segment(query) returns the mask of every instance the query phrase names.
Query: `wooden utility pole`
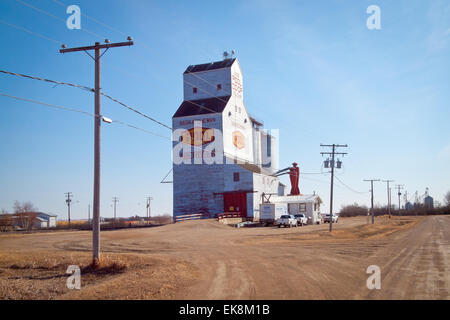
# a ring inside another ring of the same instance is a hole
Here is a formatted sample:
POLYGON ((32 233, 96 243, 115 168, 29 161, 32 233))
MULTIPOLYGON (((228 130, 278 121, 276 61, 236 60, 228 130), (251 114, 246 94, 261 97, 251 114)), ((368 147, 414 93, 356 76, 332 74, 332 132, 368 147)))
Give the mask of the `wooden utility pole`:
POLYGON ((321 152, 322 156, 325 155, 331 155, 331 160, 330 164, 331 168, 331 175, 330 206, 330 225, 329 229, 330 233, 332 231, 333 219, 333 199, 334 175, 335 159, 335 155, 340 155, 344 156, 348 153, 335 152, 336 148, 349 147, 346 145, 341 145, 337 144, 327 145, 322 144, 319 146, 324 147, 332 147, 332 152, 321 152))
POLYGON ((105 39, 105 44, 101 44, 97 41, 94 46, 90 46, 74 48, 67 48, 63 45, 59 53, 65 53, 83 51, 87 53, 95 62, 95 99, 95 111, 94 126, 95 130, 94 139, 94 168, 93 213, 93 263, 96 264, 99 262, 100 254, 100 149, 101 121, 102 120, 101 111, 101 58, 105 52, 111 48, 117 47, 130 46, 134 44, 130 36, 128 38, 128 42, 112 43, 105 39), (89 51, 94 50, 95 55, 93 58, 89 51), (101 49, 106 49, 102 54, 101 49))
POLYGON ((113 200, 112 200, 114 204, 114 222, 116 219, 116 205, 118 201, 119 203, 119 199, 117 197, 113 197, 113 200))
POLYGON ((401 215, 401 193, 402 195, 401 190, 402 190, 404 186, 402 185, 396 185, 396 187, 398 191, 398 205, 399 215, 401 215))
POLYGON ((367 179, 369 180, 364 180, 362 181, 371 182, 371 212, 372 220, 372 224, 374 224, 374 205, 373 188, 373 182, 378 181, 380 181, 380 179, 367 179))
POLYGON ((390 187, 389 190, 389 196, 391 200, 391 211, 393 207, 392 202, 392 187, 390 187))
POLYGON ((153 200, 153 198, 151 197, 147 197, 147 206, 146 204, 147 212, 147 223, 149 223, 151 212, 151 200, 153 200))
POLYGON ((66 193, 65 194, 67 198, 66 201, 68 208, 68 227, 70 230, 71 225, 70 208, 72 199, 71 201, 72 192, 68 192, 66 193))
POLYGON ((390 188, 389 186, 390 182, 394 182, 394 180, 382 180, 382 182, 386 182, 387 184, 387 189, 388 205, 388 209, 389 219, 391 219, 391 201, 390 192, 390 188))

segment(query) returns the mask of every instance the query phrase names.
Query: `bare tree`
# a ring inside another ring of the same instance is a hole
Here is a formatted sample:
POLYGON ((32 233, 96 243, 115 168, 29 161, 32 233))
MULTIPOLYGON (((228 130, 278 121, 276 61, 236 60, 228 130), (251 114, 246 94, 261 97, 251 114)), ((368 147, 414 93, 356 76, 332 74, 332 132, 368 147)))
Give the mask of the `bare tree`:
POLYGON ((2 214, 0 216, 0 232, 10 230, 12 227, 12 219, 11 215, 8 214, 2 210, 2 214))
POLYGON ((14 213, 19 213, 36 212, 38 209, 29 201, 21 203, 20 202, 16 200, 14 204, 14 213))
POLYGON ((446 206, 450 206, 450 191, 448 192, 447 192, 444 198, 444 201, 446 206))
POLYGON ((33 224, 37 217, 37 209, 30 201, 21 203, 20 202, 16 200, 14 204, 14 214, 18 219, 20 227, 26 230, 30 230, 33 226, 33 224))

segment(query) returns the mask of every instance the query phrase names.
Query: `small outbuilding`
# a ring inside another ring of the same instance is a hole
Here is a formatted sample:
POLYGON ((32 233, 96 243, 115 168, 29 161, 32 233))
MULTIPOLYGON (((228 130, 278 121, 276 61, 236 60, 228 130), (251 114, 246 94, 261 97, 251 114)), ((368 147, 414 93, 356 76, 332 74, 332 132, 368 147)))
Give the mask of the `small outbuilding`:
POLYGON ((52 228, 56 227, 56 223, 57 215, 47 214, 48 213, 37 212, 35 226, 39 228, 52 228))
POLYGON ((305 214, 310 219, 313 224, 320 224, 322 221, 320 210, 320 205, 322 201, 318 195, 314 194, 312 195, 300 195, 290 196, 292 195, 284 196, 274 196, 270 199, 272 203, 286 203, 288 213, 293 215, 301 213, 305 214))
POLYGON ((55 215, 45 213, 41 212, 29 212, 27 213, 21 213, 13 214, 9 215, 10 219, 11 226, 21 229, 41 229, 52 228, 56 227, 56 222, 57 216, 55 215))

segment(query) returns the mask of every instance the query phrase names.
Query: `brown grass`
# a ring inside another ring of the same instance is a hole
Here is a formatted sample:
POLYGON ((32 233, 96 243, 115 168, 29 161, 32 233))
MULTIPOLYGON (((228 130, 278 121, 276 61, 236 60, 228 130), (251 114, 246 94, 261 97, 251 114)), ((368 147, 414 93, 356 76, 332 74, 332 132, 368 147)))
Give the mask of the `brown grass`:
POLYGON ((126 261, 119 257, 113 257, 104 255, 100 257, 99 261, 94 261, 87 265, 81 267, 81 274, 94 274, 98 275, 117 274, 123 273, 127 270, 128 266, 126 261))
POLYGON ((421 218, 393 217, 390 219, 386 216, 381 216, 376 218, 375 224, 365 224, 349 228, 335 229, 331 232, 324 230, 312 232, 308 232, 299 234, 282 234, 267 236, 263 238, 253 238, 242 240, 249 244, 264 243, 284 243, 294 241, 310 242, 325 241, 349 241, 375 239, 379 239, 387 237, 397 232, 411 228, 421 221, 421 218))

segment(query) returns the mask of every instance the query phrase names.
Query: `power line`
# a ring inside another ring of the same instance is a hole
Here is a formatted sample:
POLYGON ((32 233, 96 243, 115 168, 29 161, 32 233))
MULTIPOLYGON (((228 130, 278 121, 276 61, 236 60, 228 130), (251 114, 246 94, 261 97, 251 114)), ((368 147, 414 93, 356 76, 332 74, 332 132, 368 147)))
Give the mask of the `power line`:
MULTIPOLYGON (((82 16, 87 18, 111 30, 119 33, 126 36, 128 35, 124 33, 119 30, 104 23, 100 21, 81 12, 81 14, 82 16)), ((62 7, 66 8, 69 6, 57 0, 51 0, 62 7)))
MULTIPOLYGON (((0 70, 0 72, 5 74, 36 80, 52 83, 59 85, 65 85, 82 89, 90 92, 94 92, 94 89, 86 86, 65 82, 53 80, 22 74, 8 71, 4 70, 0 70)), ((172 128, 153 118, 126 104, 102 92, 101 94, 112 101, 117 103, 130 110, 156 123, 171 130, 172 128)))
MULTIPOLYGON (((81 110, 71 108, 52 104, 47 103, 31 99, 15 96, 7 94, 0 92, 0 95, 3 96, 10 98, 27 102, 40 105, 71 112, 80 113, 91 117, 95 117, 95 115, 91 113, 81 110)), ((112 122, 116 123, 133 128, 140 131, 148 133, 152 135, 160 137, 165 139, 172 140, 170 137, 160 135, 156 133, 138 127, 118 120, 112 120, 112 122)))
MULTIPOLYGON (((36 7, 29 4, 27 4, 21 0, 15 0, 22 3, 30 7, 51 17, 61 21, 61 18, 55 16, 42 9, 36 7)), ((60 41, 57 41, 39 34, 34 33, 26 29, 16 26, 12 26, 19 29, 38 36, 45 39, 55 42, 59 44, 64 44, 60 41)), ((216 111, 207 107, 201 105, 191 100, 185 100, 201 108, 209 111, 213 113, 217 113, 216 111)), ((203 91, 226 103, 227 102, 219 97, 214 96, 211 92, 205 90, 205 89, 199 88, 203 91)), ((81 29, 82 30, 91 34, 98 36, 100 35, 98 35, 89 31, 85 28, 81 29)), ((207 80, 205 80, 199 76, 195 74, 191 73, 194 75, 198 78, 203 80, 207 82, 207 80)), ((193 84, 185 80, 183 81, 187 83, 189 83, 187 84, 194 85, 193 84)), ((141 57, 136 55, 137 54, 132 54, 134 55, 141 59, 141 57)), ((145 59, 142 59, 146 62, 149 62, 145 59)), ((0 22, 3 22, 1 19, 0 22)), ((9 24, 5 22, 4 22, 4 23, 9 24)), ((97 23, 99 23, 98 20, 97 23)))
MULTIPOLYGON (((126 36, 126 33, 123 32, 100 21, 94 18, 83 13, 81 15, 107 28, 126 36)), ((22 3, 38 11, 58 20, 65 21, 42 9, 38 8, 26 3, 21 0, 15 0, 22 3)), ((195 77, 201 80, 215 88, 215 85, 195 73, 188 72, 187 74, 193 75, 195 77)), ((213 97, 226 103, 226 101, 216 96, 212 93, 202 88, 197 88, 200 90, 213 96, 213 97)), ((57 4, 63 7, 68 7, 63 3, 56 0, 52 0, 57 4)), ((82 30, 92 34, 96 36, 101 36, 90 31, 84 28, 82 30)), ((150 50, 151 48, 144 42, 141 43, 150 50)), ((185 79, 184 81, 192 86, 195 85, 185 79)), ((231 95, 232 93, 225 90, 223 91, 231 95)), ((215 113, 217 113, 213 110, 209 109, 215 113)), ((203 106, 199 106, 203 108, 203 106)), ((165 56, 162 57, 166 58, 165 56)), ((132 54, 135 55, 137 54, 132 54)))
POLYGON ((63 110, 73 112, 84 114, 93 117, 95 117, 95 115, 91 113, 84 111, 62 106, 51 104, 35 100, 16 96, 11 95, 0 92, 0 95, 3 96, 14 99, 28 102, 54 108, 63 110))
POLYGON ((28 78, 34 80, 44 81, 58 85, 65 85, 82 89, 87 91, 94 92, 94 89, 86 86, 70 83, 52 80, 33 76, 17 73, 4 70, 0 70, 0 73, 2 73, 19 77, 28 78))
MULTIPOLYGON (((81 15, 93 21, 98 24, 103 26, 122 35, 128 35, 122 31, 115 28, 92 17, 87 15, 82 12, 81 15)), ((214 84, 203 78, 197 74, 195 73, 188 72, 187 74, 193 75, 195 77, 210 85, 214 88, 215 86, 214 84)), ((62 2, 57 0, 53 0, 53 2, 63 7, 67 7, 67 5, 62 2)), ((149 49, 153 49, 149 46, 144 42, 142 42, 143 46, 147 47, 149 49)), ((231 95, 232 93, 224 89, 224 93, 225 92, 231 95)), ((200 89, 205 92, 211 94, 211 92, 208 92, 203 89, 199 88, 200 89)), ((193 84, 185 80, 186 83, 193 85, 193 84)))
MULTIPOLYGON (((55 19, 62 22, 66 23, 66 20, 62 18, 56 16, 42 9, 32 5, 24 1, 20 0, 15 0, 18 2, 36 11, 46 15, 55 19)), ((81 30, 94 36, 100 38, 105 38, 105 37, 89 30, 85 28, 81 28, 81 30)))
MULTIPOLYGON (((65 21, 64 19, 57 17, 50 13, 44 10, 37 7, 31 5, 21 0, 15 0, 37 11, 45 14, 53 18, 61 21, 65 21)), ((209 111, 213 113, 218 113, 214 110, 199 104, 191 100, 184 100, 201 108, 209 111)), ((198 88, 201 90, 209 94, 215 98, 223 102, 227 103, 228 102, 216 96, 212 93, 202 88, 198 88)), ((109 98, 114 101, 117 102, 126 107, 129 107, 124 104, 113 98, 102 93, 105 97, 109 98)), ((91 17, 88 18, 98 23, 110 28, 115 29, 91 17)), ((214 87, 214 85, 194 73, 189 73, 202 80, 208 83, 214 87)), ((82 30, 91 34, 95 35, 96 37, 101 36, 90 31, 84 28, 82 30)), ((62 42, 53 40, 44 36, 38 35, 46 39, 51 40, 57 43, 62 44, 62 42)), ((60 5, 64 5, 63 3, 58 1, 53 1, 60 5)), ((129 109, 138 113, 143 114, 132 108, 129 109)), ((186 80, 183 81, 193 86, 193 84, 186 80)), ((144 116, 153 121, 154 119, 145 115, 144 116)), ((162 124, 164 127, 172 129, 172 128, 162 124)), ((124 34, 126 34, 118 30, 114 30, 124 34)), ((81 14, 84 16, 88 17, 86 14, 81 14)), ((145 43, 142 43, 149 48, 145 43)), ((30 30, 23 30, 28 32, 30 30)), ((21 29, 23 28, 18 27, 21 29)), ((227 93, 231 94, 230 92, 227 93)))
POLYGON ((367 191, 365 192, 357 191, 346 184, 336 175, 335 174, 335 178, 344 186, 351 191, 358 194, 364 194, 368 193, 367 191))
POLYGON ((171 130, 172 130, 172 128, 151 117, 128 105, 106 94, 102 92, 101 95, 102 95, 111 100, 134 112, 156 123, 171 130))
POLYGON ((33 9, 34 10, 49 16, 51 17, 59 20, 65 22, 65 20, 54 15, 46 11, 36 7, 24 1, 20 0, 14 0, 17 2, 21 3, 21 4, 33 9))
POLYGON ((120 124, 146 133, 162 138, 167 140, 172 141, 172 138, 170 137, 164 136, 153 132, 136 126, 130 124, 117 120, 112 120, 112 122, 120 124))
POLYGON ((22 27, 16 25, 5 21, 0 19, 0 23, 2 23, 9 26, 22 31, 26 32, 30 34, 44 39, 55 43, 60 45, 63 44, 62 42, 48 37, 38 33, 34 32, 22 27))

